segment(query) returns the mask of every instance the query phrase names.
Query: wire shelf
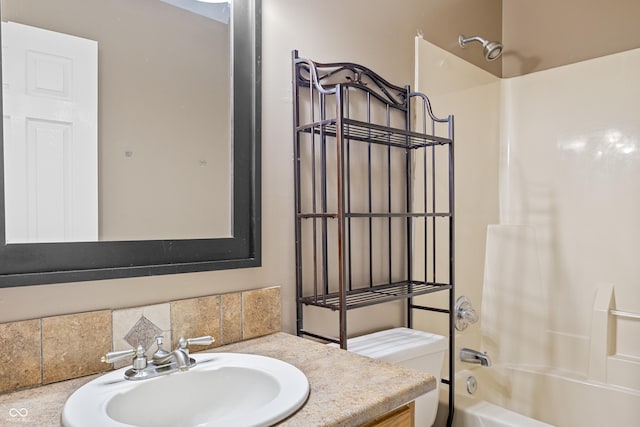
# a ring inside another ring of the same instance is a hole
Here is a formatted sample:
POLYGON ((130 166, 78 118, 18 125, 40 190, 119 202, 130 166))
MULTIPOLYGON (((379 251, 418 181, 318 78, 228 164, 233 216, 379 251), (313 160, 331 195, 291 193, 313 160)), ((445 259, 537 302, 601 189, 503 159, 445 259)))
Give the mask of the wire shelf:
MULTIPOLYGON (((405 299, 417 296, 445 290, 451 289, 450 285, 442 283, 432 283, 416 281, 408 282, 405 281, 396 283, 377 286, 354 290, 347 292, 345 307, 348 310, 369 306, 391 301, 405 299)), ((337 310, 341 308, 339 295, 337 292, 319 296, 302 297, 300 300, 303 304, 317 306, 337 310)))
MULTIPOLYGON (((362 212, 354 212, 350 213, 345 213, 344 218, 431 218, 440 217, 445 218, 453 216, 450 212, 437 212, 433 213, 429 212, 393 212, 389 213, 381 212, 374 212, 370 213, 362 212)), ((308 213, 301 213, 296 215, 300 219, 316 219, 325 218, 334 219, 338 218, 338 213, 326 213, 318 212, 316 213, 310 212, 308 213)))
MULTIPOLYGON (((452 140, 447 138, 395 128, 391 128, 374 124, 351 119, 342 119, 343 125, 344 138, 347 139, 403 148, 419 148, 440 145, 451 144, 452 140)), ((331 119, 298 127, 298 130, 307 133, 323 134, 329 137, 335 137, 337 130, 337 123, 336 119, 331 119)))

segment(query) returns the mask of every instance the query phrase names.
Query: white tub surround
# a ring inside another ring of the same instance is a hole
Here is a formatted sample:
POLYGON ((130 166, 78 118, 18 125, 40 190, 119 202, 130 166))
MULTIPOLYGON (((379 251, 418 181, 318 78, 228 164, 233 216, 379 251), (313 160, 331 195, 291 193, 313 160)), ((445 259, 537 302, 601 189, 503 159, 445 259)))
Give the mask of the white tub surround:
MULTIPOLYGON (((473 325, 455 339, 457 344, 488 352, 494 363, 487 382, 492 386, 487 401, 558 426, 636 425, 640 417, 640 339, 640 298, 638 254, 640 250, 640 197, 640 81, 640 48, 509 79, 498 79, 423 40, 419 42, 417 57, 419 89, 429 94, 433 103, 455 114, 456 132, 456 238, 465 243, 456 246, 456 266, 457 292, 479 303, 480 325, 473 325), (474 248, 479 238, 487 245, 483 248, 474 248), (499 216, 491 218, 495 207, 499 207, 499 216), (598 405, 584 405, 597 400, 598 405)), ((436 333, 431 320, 417 319, 416 326, 436 333)))

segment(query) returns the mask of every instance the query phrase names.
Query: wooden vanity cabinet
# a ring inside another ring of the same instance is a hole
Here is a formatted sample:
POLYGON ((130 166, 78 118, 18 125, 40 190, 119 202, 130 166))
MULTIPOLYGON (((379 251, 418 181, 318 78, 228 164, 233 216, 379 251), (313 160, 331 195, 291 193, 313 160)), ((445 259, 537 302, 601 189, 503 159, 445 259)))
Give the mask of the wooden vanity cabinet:
POLYGON ((415 406, 414 402, 409 402, 411 403, 402 406, 379 417, 363 425, 362 427, 414 427, 415 423, 415 406))

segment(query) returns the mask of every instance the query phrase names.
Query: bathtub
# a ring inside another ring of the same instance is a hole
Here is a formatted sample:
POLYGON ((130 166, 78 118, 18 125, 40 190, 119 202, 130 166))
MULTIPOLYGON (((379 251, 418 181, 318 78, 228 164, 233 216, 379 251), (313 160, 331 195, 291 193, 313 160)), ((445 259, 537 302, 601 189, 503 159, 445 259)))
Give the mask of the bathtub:
MULTIPOLYGON (((549 427, 550 425, 493 403, 484 382, 489 383, 485 370, 476 369, 472 371, 461 371, 456 374, 456 386, 455 409, 453 427, 549 427), (477 389, 473 395, 467 392, 466 380, 471 376, 476 379, 477 389)), ((442 427, 446 426, 448 390, 448 386, 442 385, 441 398, 435 426, 442 427)))
MULTIPOLYGON (((540 367, 493 365, 493 367, 459 371, 456 376, 456 387, 454 427, 541 427, 545 426, 572 427, 632 426, 640 425, 640 391, 618 387, 579 378, 568 373, 540 367), (467 392, 466 380, 471 375, 475 377, 477 384, 477 391, 472 395, 467 392)), ((435 426, 446 426, 447 390, 443 384, 441 395, 441 401, 435 426)))

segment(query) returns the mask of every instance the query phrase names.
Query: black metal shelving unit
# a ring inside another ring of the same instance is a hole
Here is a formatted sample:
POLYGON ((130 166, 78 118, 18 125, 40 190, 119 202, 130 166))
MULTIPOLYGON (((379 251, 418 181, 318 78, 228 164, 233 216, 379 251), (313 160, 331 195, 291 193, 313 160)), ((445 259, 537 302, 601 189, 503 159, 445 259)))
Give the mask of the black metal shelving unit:
POLYGON ((436 118, 426 95, 390 83, 368 68, 352 63, 321 63, 301 58, 295 50, 292 55, 293 78, 297 331, 298 335, 335 343, 347 350, 347 312, 353 309, 405 299, 407 306, 406 327, 412 327, 414 310, 424 310, 447 314, 449 322, 449 377, 441 380, 449 385, 449 426, 453 417, 454 373, 454 192, 453 115, 443 119, 436 118), (307 306, 327 308, 339 314, 338 336, 327 336, 304 324, 304 313, 307 306), (448 307, 433 307, 416 303, 413 298, 436 292, 448 292, 448 307))

